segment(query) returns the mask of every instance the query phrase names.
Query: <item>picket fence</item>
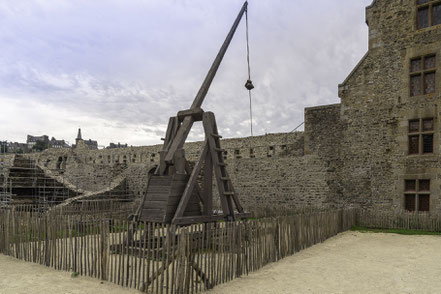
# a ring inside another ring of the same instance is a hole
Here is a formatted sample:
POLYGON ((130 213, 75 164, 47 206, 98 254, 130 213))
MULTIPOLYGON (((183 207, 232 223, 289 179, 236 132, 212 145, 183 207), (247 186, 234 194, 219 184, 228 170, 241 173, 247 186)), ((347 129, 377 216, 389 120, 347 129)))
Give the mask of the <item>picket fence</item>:
POLYGON ((435 232, 441 232, 441 215, 427 213, 395 212, 368 210, 359 210, 357 214, 357 225, 360 226, 369 228, 390 229, 419 230, 435 232))
POLYGON ((6 210, 0 210, 0 253, 23 260, 40 264, 60 270, 70 271, 75 275, 89 276, 112 282, 116 284, 150 293, 197 293, 257 270, 270 263, 281 259, 329 238, 354 226, 356 221, 356 210, 339 210, 300 214, 290 216, 192 225, 184 227, 149 223, 137 223, 107 218, 99 219, 87 217, 83 215, 65 215, 61 213, 37 213, 6 210))

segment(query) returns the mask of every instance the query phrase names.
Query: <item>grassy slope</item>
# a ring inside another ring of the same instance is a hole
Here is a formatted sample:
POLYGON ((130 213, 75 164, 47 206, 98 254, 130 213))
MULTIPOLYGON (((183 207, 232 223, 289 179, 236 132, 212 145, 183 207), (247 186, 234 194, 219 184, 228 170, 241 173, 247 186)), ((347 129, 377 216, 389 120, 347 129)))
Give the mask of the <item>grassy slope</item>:
POLYGON ((441 232, 433 232, 418 230, 395 229, 385 229, 369 228, 357 226, 355 226, 350 230, 364 233, 368 232, 375 233, 390 233, 406 235, 441 235, 441 232))

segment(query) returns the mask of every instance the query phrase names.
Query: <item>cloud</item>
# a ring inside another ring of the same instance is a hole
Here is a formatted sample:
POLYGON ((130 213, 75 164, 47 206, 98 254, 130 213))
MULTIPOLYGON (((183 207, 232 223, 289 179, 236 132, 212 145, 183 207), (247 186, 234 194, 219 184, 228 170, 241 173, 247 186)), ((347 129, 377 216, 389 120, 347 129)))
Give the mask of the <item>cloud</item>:
MULTIPOLYGON (((216 1, 193 0, 189 1, 163 0, 134 1, 110 0, 105 1, 29 0, 18 1, 6 0, 0 3, 0 101, 0 140, 24 141, 27 134, 46 134, 73 142, 79 125, 86 137, 96 139, 103 145, 111 141, 139 145, 161 143, 169 117, 190 106, 242 3, 236 0, 216 1)), ((289 131, 303 122, 303 107, 338 102, 337 84, 342 82, 367 49, 367 28, 364 22, 364 8, 371 0, 329 0, 307 1, 264 0, 250 2, 249 9, 252 78, 256 87, 252 92, 253 98, 254 134, 289 131)), ((202 107, 216 114, 219 128, 224 137, 249 136, 249 101, 247 92, 243 86, 247 78, 244 23, 241 23, 202 107)), ((198 127, 190 133, 190 140, 202 140, 202 129, 198 127)))

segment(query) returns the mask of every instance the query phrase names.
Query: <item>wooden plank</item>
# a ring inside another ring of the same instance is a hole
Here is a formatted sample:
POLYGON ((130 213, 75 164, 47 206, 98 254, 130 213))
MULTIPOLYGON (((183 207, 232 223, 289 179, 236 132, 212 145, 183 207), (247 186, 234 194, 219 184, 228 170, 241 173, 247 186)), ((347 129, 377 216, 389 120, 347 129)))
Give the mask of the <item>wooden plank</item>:
POLYGON ((146 202, 143 208, 143 212, 144 214, 145 210, 151 209, 152 210, 158 210, 162 211, 166 209, 168 203, 165 201, 152 201, 154 200, 146 202))
POLYGON ((163 209, 144 209, 143 207, 142 211, 142 215, 144 216, 153 217, 163 217, 165 213, 165 210, 163 209))
POLYGON ((171 183, 167 184, 169 185, 160 184, 162 185, 152 185, 150 184, 147 189, 147 193, 150 194, 169 194, 170 192, 170 187, 171 183))
POLYGON ((145 202, 147 203, 149 201, 163 201, 167 202, 168 201, 170 197, 169 194, 151 194, 150 196, 149 194, 149 199, 145 202))

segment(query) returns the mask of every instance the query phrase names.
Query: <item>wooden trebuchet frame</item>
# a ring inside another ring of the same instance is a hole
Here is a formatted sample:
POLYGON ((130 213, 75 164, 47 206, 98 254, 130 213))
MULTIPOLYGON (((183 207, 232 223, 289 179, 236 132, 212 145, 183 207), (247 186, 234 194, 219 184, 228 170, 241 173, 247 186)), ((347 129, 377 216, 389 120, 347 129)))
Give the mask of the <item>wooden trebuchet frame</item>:
POLYGON ((160 163, 154 174, 150 176, 147 190, 135 215, 136 220, 141 221, 178 224, 182 225, 214 221, 224 219, 228 221, 250 216, 243 209, 235 192, 224 161, 221 145, 214 114, 210 112, 205 112, 201 107, 206 95, 243 15, 247 10, 247 0, 243 5, 235 21, 191 106, 188 110, 179 111, 176 116, 170 118, 164 141, 163 149, 160 153, 160 163), (202 121, 205 134, 205 142, 200 157, 192 169, 185 157, 184 144, 193 125, 196 121, 202 121), (213 174, 216 181, 222 212, 217 214, 213 214, 213 174), (202 181, 202 188, 198 182, 202 181))

